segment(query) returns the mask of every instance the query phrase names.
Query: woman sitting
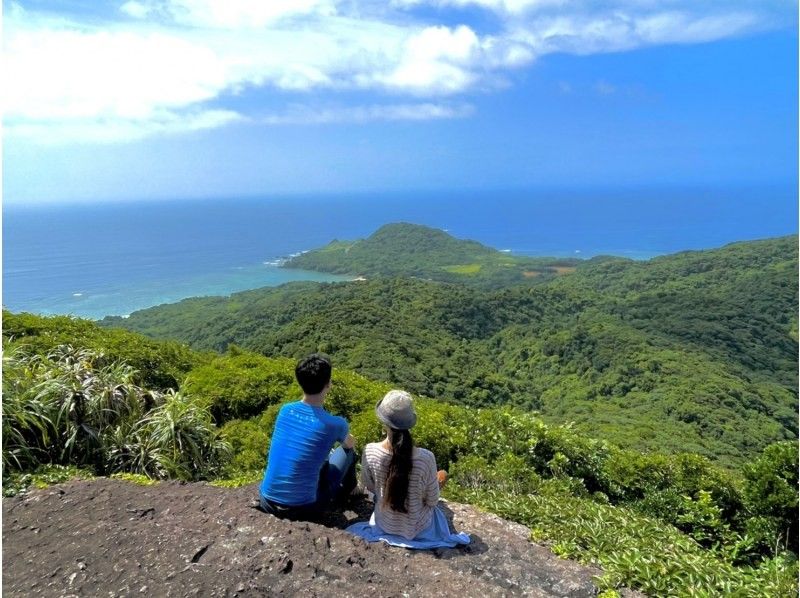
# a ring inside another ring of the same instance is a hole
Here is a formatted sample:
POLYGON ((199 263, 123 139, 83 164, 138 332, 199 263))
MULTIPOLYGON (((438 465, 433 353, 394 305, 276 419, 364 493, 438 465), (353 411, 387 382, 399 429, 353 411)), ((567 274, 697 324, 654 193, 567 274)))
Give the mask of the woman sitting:
POLYGON ((386 437, 382 442, 367 444, 363 453, 361 477, 365 488, 374 494, 374 511, 370 521, 352 525, 346 530, 370 541, 382 540, 392 545, 414 548, 452 547, 458 544, 468 544, 471 538, 465 533, 451 533, 445 515, 438 506, 440 488, 446 479, 445 471, 437 472, 435 457, 428 449, 414 447, 410 429, 415 425, 417 417, 414 411, 412 397, 404 391, 392 390, 376 406, 377 419, 384 425, 386 437))

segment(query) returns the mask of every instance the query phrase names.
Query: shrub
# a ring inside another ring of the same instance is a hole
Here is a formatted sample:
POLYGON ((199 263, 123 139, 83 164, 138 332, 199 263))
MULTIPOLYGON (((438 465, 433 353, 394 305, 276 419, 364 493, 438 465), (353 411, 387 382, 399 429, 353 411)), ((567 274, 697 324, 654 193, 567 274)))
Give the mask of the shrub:
POLYGON ((536 493, 542 489, 543 482, 542 478, 530 469, 522 458, 511 453, 507 453, 491 464, 478 455, 466 455, 453 465, 450 472, 453 483, 470 490, 493 490, 499 492, 508 492, 522 494, 536 493))
POLYGON ((110 362, 104 355, 66 345, 57 347, 48 356, 28 355, 17 348, 4 358, 5 389, 3 400, 3 448, 5 468, 21 468, 49 462, 93 467, 101 475, 106 469, 110 439, 115 430, 128 427, 158 400, 156 394, 149 392, 132 383, 136 372, 124 363, 110 362))
POLYGON ((268 359, 258 354, 236 350, 227 355, 218 357, 208 364, 194 369, 188 376, 182 388, 197 400, 208 406, 216 422, 221 424, 232 419, 244 419, 258 415, 268 406, 295 398, 299 398, 299 390, 294 378, 293 363, 289 360, 268 359))
POLYGON ((157 481, 141 474, 122 472, 111 474, 110 478, 124 481, 138 485, 147 486, 155 485, 157 481))
POLYGON ((428 399, 420 399, 415 402, 415 407, 418 417, 417 423, 412 432, 415 444, 433 452, 436 458, 437 466, 441 469, 447 469, 460 455, 465 453, 468 445, 470 435, 468 409, 428 399))
POLYGON ((135 471, 156 478, 175 478, 185 480, 207 479, 217 473, 230 454, 231 448, 214 425, 211 416, 202 403, 180 393, 172 391, 167 393, 162 404, 152 410, 143 418, 137 422, 133 433, 142 449, 143 459, 136 461, 142 471, 135 471))
POLYGON ((252 473, 242 474, 232 477, 213 480, 209 484, 217 487, 230 488, 235 488, 256 483, 262 480, 262 473, 252 473))
POLYGON ((3 497, 10 497, 26 492, 30 487, 37 488, 44 488, 54 484, 61 483, 74 479, 90 479, 94 477, 91 471, 73 466, 55 465, 41 465, 31 472, 24 473, 18 472, 4 473, 3 486, 3 497))
POLYGON ((744 493, 747 509, 754 519, 748 522, 748 533, 764 547, 774 551, 775 547, 786 546, 796 554, 798 550, 798 447, 796 441, 789 441, 774 444, 766 448, 759 457, 744 467, 745 482, 744 493))
POLYGON ((22 347, 27 354, 47 355, 61 345, 71 345, 98 354, 106 355, 109 361, 126 363, 134 369, 133 383, 151 389, 163 391, 169 388, 177 389, 179 383, 192 368, 208 360, 208 355, 194 351, 177 342, 153 340, 141 335, 118 329, 103 329, 93 322, 68 316, 39 316, 27 313, 14 314, 3 310, 3 338, 12 345, 22 347))
POLYGON ((552 550, 561 556, 601 566, 605 573, 597 580, 601 591, 629 586, 655 596, 719 596, 724 595, 761 596, 767 598, 796 596, 797 561, 783 557, 764 562, 758 567, 734 567, 671 526, 641 516, 626 508, 608 506, 591 501, 566 496, 524 495, 482 490, 471 490, 447 485, 448 497, 479 505, 503 517, 529 525, 534 541, 549 543, 552 550))
POLYGON ((265 411, 261 416, 247 420, 234 420, 226 423, 222 429, 223 436, 231 445, 231 457, 224 466, 222 472, 223 477, 228 478, 243 476, 260 475, 264 469, 268 452, 275 419, 280 406, 275 404, 265 411))
POLYGON ((374 412, 374 408, 377 403, 392 387, 388 384, 371 381, 364 377, 351 371, 334 368, 331 389, 326 398, 325 407, 330 412, 350 420, 365 411, 374 412))
POLYGON ((184 479, 196 479, 212 475, 229 448, 220 438, 208 412, 201 403, 171 390, 164 395, 156 391, 148 391, 134 384, 135 370, 126 364, 109 360, 104 355, 68 346, 58 346, 46 356, 27 355, 18 347, 4 357, 5 390, 3 400, 3 434, 4 476, 15 470, 49 463, 92 468, 97 473, 130 472, 159 477, 175 476, 184 479))

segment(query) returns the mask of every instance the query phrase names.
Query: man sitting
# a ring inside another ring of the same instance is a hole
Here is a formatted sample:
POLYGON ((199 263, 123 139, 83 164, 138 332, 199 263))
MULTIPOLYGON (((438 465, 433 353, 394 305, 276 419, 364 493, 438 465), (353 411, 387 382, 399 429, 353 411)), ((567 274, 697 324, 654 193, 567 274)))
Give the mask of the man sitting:
POLYGON ((303 400, 284 405, 279 411, 272 436, 264 478, 260 488, 260 503, 263 510, 274 515, 291 519, 313 519, 334 502, 347 496, 356 485, 354 439, 349 433, 349 425, 345 419, 328 413, 322 406, 331 386, 331 363, 325 356, 314 354, 300 360, 295 369, 296 378, 304 393, 303 400), (337 440, 341 445, 334 451, 330 451, 337 440))

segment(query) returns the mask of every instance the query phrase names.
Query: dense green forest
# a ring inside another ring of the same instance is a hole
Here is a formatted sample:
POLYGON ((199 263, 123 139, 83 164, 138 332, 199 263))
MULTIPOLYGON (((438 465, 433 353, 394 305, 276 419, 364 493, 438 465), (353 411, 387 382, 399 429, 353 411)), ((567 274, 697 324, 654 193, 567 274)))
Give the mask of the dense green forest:
POLYGON ((798 261, 796 236, 730 245, 716 250, 679 253, 642 262, 609 257, 538 267, 550 273, 524 277, 525 260, 424 227, 404 224, 385 226, 368 239, 355 243, 335 242, 321 250, 307 253, 287 264, 365 276, 368 280, 332 284, 298 283, 235 294, 228 298, 198 298, 136 312, 126 319, 106 318, 103 325, 131 329, 155 337, 181 340, 198 350, 223 351, 234 345, 268 356, 296 358, 315 350, 330 354, 336 365, 441 401, 474 407, 507 405, 538 413, 544 421, 555 424, 573 422, 577 431, 627 448, 668 452, 692 451, 734 468, 776 441, 797 439, 797 363, 798 261), (519 280, 491 275, 504 268, 519 275, 519 280), (478 271, 465 266, 480 263, 478 271))
POLYGON ((472 503, 528 526, 534 538, 561 555, 602 566, 599 590, 633 587, 655 596, 797 596, 798 478, 797 416, 798 264, 797 236, 735 244, 715 250, 683 253, 640 262, 611 257, 564 261, 516 257, 421 226, 388 225, 368 239, 353 243, 337 242, 289 262, 287 266, 321 269, 366 278, 335 284, 298 283, 213 298, 197 298, 95 323, 73 318, 3 313, 3 495, 72 477, 115 476, 140 482, 163 479, 206 480, 225 486, 256 482, 262 474, 274 419, 281 404, 300 397, 293 376, 294 359, 316 350, 332 355, 336 371, 327 409, 348 419, 359 446, 381 437, 373 405, 393 385, 418 395, 417 444, 430 448, 452 477, 445 496, 472 503))
MULTIPOLYGON (((415 442, 434 451, 438 464, 452 472, 445 496, 475 504, 530 527, 533 539, 548 544, 556 554, 601 566, 604 572, 597 582, 600 591, 632 586, 654 596, 797 596, 797 445, 795 439, 768 445, 734 469, 722 468, 705 457, 690 453, 638 452, 583 434, 568 424, 549 424, 533 413, 511 405, 476 409, 418 396, 419 423, 414 430, 415 442)), ((294 359, 271 358, 230 345, 224 354, 195 351, 172 341, 155 341, 128 331, 101 328, 94 323, 66 317, 44 317, 3 312, 3 491, 6 496, 69 477, 115 476, 143 483, 161 479, 206 480, 225 486, 253 483, 261 477, 274 419, 281 404, 301 396, 293 377, 294 359)), ((391 386, 337 366, 326 408, 349 419, 358 447, 381 438, 381 428, 374 415, 374 404, 391 386)), ((425 283, 407 289, 407 299, 425 283)))
POLYGON ((383 226, 367 239, 352 241, 334 240, 326 246, 294 257, 284 263, 284 267, 296 268, 363 277, 411 277, 470 285, 486 288, 494 288, 516 284, 537 284, 574 269, 579 260, 563 258, 546 258, 515 256, 483 245, 474 241, 459 240, 440 230, 407 223, 396 223, 383 226))

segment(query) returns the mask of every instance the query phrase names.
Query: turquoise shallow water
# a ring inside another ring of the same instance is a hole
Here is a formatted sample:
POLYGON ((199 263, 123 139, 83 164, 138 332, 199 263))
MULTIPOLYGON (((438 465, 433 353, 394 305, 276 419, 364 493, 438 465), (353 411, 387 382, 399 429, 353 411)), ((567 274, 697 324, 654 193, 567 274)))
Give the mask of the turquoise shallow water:
POLYGON ((76 285, 71 292, 44 297, 38 305, 32 302, 30 310, 44 315, 69 314, 99 320, 107 315, 127 315, 137 310, 165 303, 176 302, 189 297, 202 296, 223 296, 240 291, 269 286, 275 286, 294 281, 306 281, 329 282, 347 280, 349 278, 302 270, 282 269, 274 265, 259 264, 183 277, 179 276, 169 279, 153 279, 132 284, 124 281, 87 287, 76 285))
POLYGON ((717 189, 661 188, 618 189, 481 191, 245 198, 27 207, 3 205, 3 307, 45 314, 71 314, 92 318, 128 314, 138 309, 195 296, 220 295, 298 280, 333 281, 341 278, 317 273, 277 268, 276 262, 295 253, 319 247, 332 240, 364 238, 386 223, 406 221, 443 229, 460 238, 473 239, 495 248, 530 255, 586 257, 605 254, 641 259, 684 250, 717 247, 731 242, 797 233, 796 187, 717 189))

